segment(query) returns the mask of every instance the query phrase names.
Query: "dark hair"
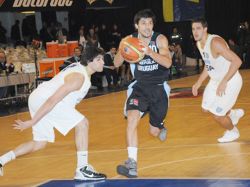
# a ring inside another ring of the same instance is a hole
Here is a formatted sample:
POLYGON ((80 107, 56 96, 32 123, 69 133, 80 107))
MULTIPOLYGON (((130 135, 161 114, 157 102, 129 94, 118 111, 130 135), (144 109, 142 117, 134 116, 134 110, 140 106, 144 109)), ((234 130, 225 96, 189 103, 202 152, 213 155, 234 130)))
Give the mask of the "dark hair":
POLYGON ((192 20, 191 25, 194 23, 201 23, 204 28, 209 26, 208 25, 208 24, 206 20, 204 19, 206 18, 196 18, 192 20))
POLYGON ((156 17, 154 13, 153 14, 152 10, 148 9, 143 9, 145 10, 141 10, 135 14, 134 19, 134 24, 138 24, 140 19, 143 18, 152 18, 154 25, 156 22, 156 17))
POLYGON ((104 51, 101 49, 96 47, 90 46, 88 47, 86 47, 83 52, 81 58, 81 64, 85 66, 87 66, 90 61, 91 63, 94 59, 95 58, 99 55, 104 55, 104 51))

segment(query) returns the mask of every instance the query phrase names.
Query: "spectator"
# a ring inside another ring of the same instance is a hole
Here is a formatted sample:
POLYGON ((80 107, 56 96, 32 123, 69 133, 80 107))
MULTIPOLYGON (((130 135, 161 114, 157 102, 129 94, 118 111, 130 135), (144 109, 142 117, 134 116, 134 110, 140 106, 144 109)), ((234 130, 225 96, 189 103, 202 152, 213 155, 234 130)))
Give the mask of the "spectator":
POLYGON ((67 40, 68 31, 64 28, 63 28, 61 23, 58 23, 57 26, 57 30, 56 37, 58 41, 58 43, 65 43, 67 40))
POLYGON ((116 48, 115 46, 111 46, 109 52, 107 52, 104 56, 104 73, 106 77, 108 84, 108 88, 112 88, 117 87, 118 77, 117 70, 114 65, 114 57, 116 53, 116 48), (113 80, 113 85, 112 83, 113 80))
MULTIPOLYGON (((1 50, 0 51, 0 74, 5 75, 3 76, 7 76, 11 73, 14 72, 15 67, 14 66, 12 63, 8 62, 7 63, 5 52, 1 50)), ((14 86, 9 86, 11 87, 0 87, 0 98, 4 98, 8 96, 9 94, 13 96, 15 94, 15 90, 14 86)))
POLYGON ((118 28, 117 24, 113 24, 113 26, 111 32, 112 40, 115 46, 118 46, 121 40, 121 34, 118 28))
POLYGON ((40 39, 42 40, 44 48, 46 46, 46 42, 48 42, 52 41, 52 38, 50 34, 48 29, 47 24, 46 22, 43 22, 43 26, 41 30, 40 31, 40 39))
POLYGON ((11 28, 11 37, 12 41, 16 44, 21 41, 21 37, 20 33, 19 22, 20 24, 19 20, 16 20, 15 23, 11 28))
POLYGON ((108 42, 109 38, 109 35, 105 24, 102 24, 100 29, 99 32, 99 38, 100 44, 105 51, 109 50, 108 47, 109 49, 108 45, 109 41, 108 42))
POLYGON ((87 41, 86 46, 89 46, 100 47, 99 39, 97 34, 95 32, 93 28, 90 28, 88 33, 87 36, 87 41))
POLYGON ((182 44, 182 39, 183 41, 182 35, 175 26, 173 29, 173 31, 170 37, 170 43, 178 44, 182 44))
POLYGON ((81 49, 78 47, 77 47, 74 49, 74 53, 73 57, 70 58, 64 61, 64 65, 63 63, 59 68, 61 70, 68 66, 69 65, 73 63, 79 63, 81 59, 81 49))
POLYGON ((0 23, 0 44, 3 43, 1 44, 6 44, 7 40, 6 39, 6 32, 7 32, 5 28, 3 27, 1 21, 0 23))
POLYGON ((84 49, 86 45, 86 41, 87 42, 85 37, 84 34, 84 27, 82 28, 80 28, 79 33, 78 42, 79 40, 79 45, 83 46, 84 49))

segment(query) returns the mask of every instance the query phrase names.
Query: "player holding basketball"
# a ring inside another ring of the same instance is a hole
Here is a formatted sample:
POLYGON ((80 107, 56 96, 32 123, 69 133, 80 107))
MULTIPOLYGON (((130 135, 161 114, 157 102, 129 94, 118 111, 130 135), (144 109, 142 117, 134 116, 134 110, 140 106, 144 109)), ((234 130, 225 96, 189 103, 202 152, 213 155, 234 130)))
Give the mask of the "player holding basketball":
MULTIPOLYGON (((166 81, 169 75, 169 71, 168 69, 172 64, 170 53, 168 49, 168 40, 164 35, 154 32, 153 28, 155 21, 155 15, 150 9, 140 10, 135 16, 134 19, 135 28, 139 31, 127 37, 138 37, 141 41, 145 48, 145 57, 139 62, 134 64, 130 64, 131 71, 134 77, 135 81, 129 85, 127 93, 128 97, 126 102, 125 113, 127 117, 127 141, 128 159, 124 165, 119 165, 117 168, 117 172, 122 175, 126 176, 130 178, 137 177, 137 149, 138 145, 137 128, 140 119, 142 115, 148 112, 150 120, 149 128, 150 134, 156 137, 158 136, 161 141, 165 141, 167 131, 164 125, 164 121, 168 108, 168 97, 170 92, 170 88, 167 84, 166 81)), ((124 60, 119 50, 116 56, 115 55, 114 63, 117 67, 121 66, 124 60)))
POLYGON ((64 135, 66 135, 71 129, 75 128, 75 140, 77 152, 77 166, 75 175, 75 179, 80 180, 99 180, 107 178, 104 174, 98 173, 94 170, 92 166, 88 164, 88 134, 89 124, 87 118, 76 110, 75 107, 86 95, 91 85, 90 78, 94 72, 102 72, 104 63, 102 51, 98 48, 88 47, 84 52, 81 63, 73 63, 64 69, 52 79, 39 85, 31 94, 28 101, 29 109, 32 119, 27 121, 16 120, 13 128, 22 131, 28 128, 32 127, 33 136, 33 140, 25 143, 10 151, 0 157, 0 174, 3 175, 3 166, 17 157, 33 152, 37 151, 45 147, 48 142, 53 143, 55 139, 54 128, 64 135))
POLYGON ((197 46, 205 63, 204 69, 199 78, 197 82, 193 85, 192 90, 194 96, 198 95, 198 90, 204 80, 209 76, 210 80, 205 89, 203 96, 202 107, 205 112, 209 112, 213 114, 214 118, 222 127, 226 129, 225 133, 222 137, 218 139, 218 142, 222 143, 234 141, 240 137, 239 131, 236 126, 240 118, 244 115, 244 111, 240 109, 231 110, 236 101, 242 86, 242 78, 238 71, 239 68, 242 62, 238 56, 233 52, 229 48, 227 44, 221 37, 207 33, 207 23, 205 19, 200 18, 192 21, 192 30, 194 38, 197 42, 197 46))

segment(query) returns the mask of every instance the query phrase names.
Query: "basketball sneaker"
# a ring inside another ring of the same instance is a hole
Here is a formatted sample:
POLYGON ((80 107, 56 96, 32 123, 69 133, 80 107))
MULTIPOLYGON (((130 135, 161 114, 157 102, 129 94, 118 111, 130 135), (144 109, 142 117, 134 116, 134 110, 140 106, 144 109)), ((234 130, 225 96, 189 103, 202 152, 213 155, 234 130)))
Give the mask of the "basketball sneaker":
POLYGON ((0 160, 0 176, 3 176, 3 166, 0 160))
POLYGON ((163 130, 162 128, 158 136, 158 137, 161 141, 165 141, 167 137, 167 130, 164 126, 163 130))
POLYGON ((224 143, 231 142, 239 138, 240 136, 240 135, 238 130, 235 126, 233 130, 229 130, 225 131, 224 136, 218 139, 217 139, 219 143, 224 143))
POLYGON ((233 108, 230 112, 229 116, 234 126, 236 126, 238 123, 240 118, 244 116, 244 110, 242 109, 234 109, 233 111, 233 108))
POLYGON ((117 168, 117 173, 121 175, 125 176, 129 178, 136 178, 137 176, 137 164, 135 160, 131 158, 128 158, 128 160, 126 160, 124 165, 118 165, 117 168))
POLYGON ((83 181, 92 180, 103 180, 107 178, 108 177, 104 174, 96 172, 92 166, 88 164, 81 168, 77 168, 76 171, 74 179, 77 180, 81 180, 79 181, 85 180, 83 181))

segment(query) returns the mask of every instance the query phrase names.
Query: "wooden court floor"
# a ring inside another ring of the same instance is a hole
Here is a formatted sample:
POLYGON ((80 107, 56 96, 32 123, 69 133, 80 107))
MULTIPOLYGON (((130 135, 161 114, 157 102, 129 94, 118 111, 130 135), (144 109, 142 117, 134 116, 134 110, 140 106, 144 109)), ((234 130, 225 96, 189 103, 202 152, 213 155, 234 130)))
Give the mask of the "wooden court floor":
MULTIPOLYGON (((150 136, 148 132, 148 117, 143 118, 140 123, 138 132, 139 136, 138 170, 140 178, 219 178, 250 179, 250 107, 250 70, 242 70, 244 84, 237 103, 235 107, 239 107, 245 109, 245 115, 240 121, 238 125, 241 135, 240 139, 234 143, 218 144, 216 140, 223 134, 223 129, 216 124, 210 116, 201 112, 201 101, 202 97, 171 98, 169 111, 166 118, 166 122, 168 129, 168 137, 167 141, 162 143, 157 139, 150 136)), ((126 128, 126 121, 123 117, 123 104, 127 93, 125 91, 83 100, 77 108, 90 120, 89 155, 89 162, 99 171, 106 173, 109 179, 123 178, 116 174, 116 166, 124 161, 127 157, 125 136, 126 128)), ((56 143, 48 145, 46 149, 40 151, 32 154, 21 157, 14 161, 6 165, 4 169, 5 175, 0 178, 0 186, 35 186, 40 183, 53 179, 73 179, 76 164, 76 160, 74 140, 74 132, 72 131, 65 137, 56 132, 56 143)), ((32 138, 30 129, 21 133, 12 129, 13 121, 18 118, 24 120, 29 118, 29 113, 21 113, 0 118, 0 154, 1 154, 32 138)), ((197 78, 197 76, 192 76, 168 82, 172 88, 191 87, 197 78)))

